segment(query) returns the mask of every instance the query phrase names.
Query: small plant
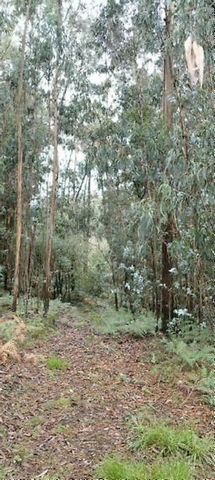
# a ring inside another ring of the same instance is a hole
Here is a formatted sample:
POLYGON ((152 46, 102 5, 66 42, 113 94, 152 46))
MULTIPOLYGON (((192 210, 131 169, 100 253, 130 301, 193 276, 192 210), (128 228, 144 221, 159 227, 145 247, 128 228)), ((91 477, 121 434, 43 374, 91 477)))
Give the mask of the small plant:
POLYGON ((59 357, 51 357, 47 359, 46 364, 46 365, 50 370, 65 371, 69 368, 69 363, 65 360, 59 357))
POLYGON ((134 447, 138 449, 150 448, 154 448, 164 456, 174 454, 184 454, 195 460, 198 459, 204 462, 214 450, 214 444, 211 439, 201 438, 191 429, 183 429, 169 426, 164 423, 159 424, 154 424, 149 426, 137 425, 136 427, 137 435, 137 439, 134 444, 134 447))
POLYGON ((14 463, 21 465, 24 462, 28 460, 32 457, 33 454, 31 450, 29 450, 28 446, 22 445, 21 445, 16 448, 14 459, 14 463))

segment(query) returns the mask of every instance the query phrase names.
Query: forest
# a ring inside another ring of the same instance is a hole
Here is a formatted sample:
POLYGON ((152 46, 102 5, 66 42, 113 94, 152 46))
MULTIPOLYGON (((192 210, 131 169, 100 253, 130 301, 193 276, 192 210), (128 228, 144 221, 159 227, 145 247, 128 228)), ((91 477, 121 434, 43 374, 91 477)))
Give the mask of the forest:
POLYGON ((215 476, 215 234, 214 53, 215 9, 213 0, 1 0, 0 13, 0 480, 214 480, 215 476))

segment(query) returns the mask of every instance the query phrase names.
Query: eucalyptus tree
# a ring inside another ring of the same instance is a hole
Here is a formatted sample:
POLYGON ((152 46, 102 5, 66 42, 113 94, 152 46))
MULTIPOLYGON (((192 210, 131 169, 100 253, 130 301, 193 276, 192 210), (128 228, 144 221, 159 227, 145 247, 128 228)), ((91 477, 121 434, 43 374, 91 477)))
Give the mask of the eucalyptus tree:
MULTIPOLYGON (((148 213, 145 207, 142 217, 145 226, 139 230, 149 247, 152 268, 155 280, 153 289, 157 305, 156 309, 162 318, 162 330, 167 331, 169 321, 174 317, 173 309, 181 308, 202 318, 204 290, 200 273, 204 252, 196 238, 202 230, 198 221, 199 216, 196 212, 199 199, 206 196, 211 213, 213 209, 211 193, 211 183, 206 180, 208 174, 213 176, 211 169, 211 140, 213 127, 209 127, 204 147, 200 144, 203 137, 202 127, 205 123, 203 97, 207 105, 207 110, 211 119, 211 106, 210 101, 211 89, 212 17, 212 6, 210 2, 204 5, 200 2, 180 2, 140 1, 132 2, 124 0, 120 2, 108 1, 94 27, 99 66, 98 71, 106 72, 109 83, 115 91, 116 102, 114 130, 112 141, 118 128, 124 129, 124 136, 118 140, 117 155, 123 151, 123 164, 118 163, 118 176, 124 176, 136 190, 141 205, 149 205, 148 213), (184 52, 184 42, 190 33, 196 38, 203 47, 206 56, 205 77, 202 91, 199 87, 192 88, 189 82, 184 52), (199 155, 207 150, 209 154, 204 164, 205 174, 204 184, 196 177, 198 170, 202 171, 199 155), (189 271, 186 249, 190 250, 189 257, 193 262, 194 272, 189 271), (184 246, 185 238, 194 238, 194 243, 184 246), (158 89, 149 90, 157 78, 158 89), (149 65, 154 66, 154 74, 150 74, 149 65), (155 232, 156 242, 150 237, 155 232), (143 88, 145 75, 147 88, 143 88), (183 264, 188 266, 183 272, 183 264)), ((210 265, 206 267, 210 276, 210 265)), ((116 152, 110 156, 116 159, 116 152)), ((111 166, 114 170, 114 159, 111 166)), ((204 228, 205 235, 208 227, 204 228)))

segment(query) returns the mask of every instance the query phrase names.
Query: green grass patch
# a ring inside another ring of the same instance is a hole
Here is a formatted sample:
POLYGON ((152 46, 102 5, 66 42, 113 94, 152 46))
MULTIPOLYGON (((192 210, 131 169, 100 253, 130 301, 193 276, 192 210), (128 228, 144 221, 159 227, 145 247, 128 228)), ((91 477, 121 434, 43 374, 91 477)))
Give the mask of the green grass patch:
POLYGON ((191 458, 193 460, 207 461, 209 457, 214 451, 215 444, 212 439, 200 438, 197 433, 190 429, 184 429, 170 426, 164 423, 152 424, 154 425, 145 426, 140 424, 135 427, 136 431, 137 437, 134 443, 134 449, 144 449, 151 448, 165 456, 174 454, 184 455, 191 458))
POLYGON ((193 474, 193 470, 191 466, 185 461, 181 460, 175 460, 177 461, 172 461, 164 463, 159 463, 152 466, 151 475, 152 476, 148 479, 155 480, 191 480, 194 478, 193 474))
POLYGON ((117 458, 109 458, 99 467, 96 478, 103 480, 191 480, 194 478, 192 474, 192 468, 184 461, 174 461, 163 463, 158 463, 154 465, 150 466, 143 463, 133 462, 128 462, 121 460, 117 458))
POLYGON ((64 371, 68 370, 69 366, 69 363, 65 360, 59 357, 53 357, 55 356, 51 357, 46 360, 46 364, 47 368, 53 371, 64 371))
POLYGON ((140 315, 135 319, 133 317, 130 313, 123 310, 117 312, 113 309, 109 308, 105 310, 103 310, 99 313, 94 312, 91 316, 91 320, 95 325, 97 330, 102 333, 105 334, 116 336, 123 334, 131 335, 137 338, 142 337, 148 334, 155 334, 156 321, 155 317, 150 312, 146 312, 140 315))

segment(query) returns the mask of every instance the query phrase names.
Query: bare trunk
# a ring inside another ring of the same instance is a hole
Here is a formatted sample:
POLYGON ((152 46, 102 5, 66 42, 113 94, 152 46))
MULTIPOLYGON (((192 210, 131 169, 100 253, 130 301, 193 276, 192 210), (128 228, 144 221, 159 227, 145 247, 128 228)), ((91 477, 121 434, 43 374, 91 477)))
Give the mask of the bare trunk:
POLYGON ((52 182, 52 186, 50 207, 48 219, 46 254, 45 276, 44 293, 44 315, 47 315, 49 308, 50 293, 51 283, 51 266, 52 250, 54 231, 55 227, 56 207, 58 187, 59 164, 58 151, 58 102, 57 91, 58 75, 56 71, 53 89, 53 124, 54 122, 53 131, 53 140, 54 146, 53 161, 52 182))
MULTIPOLYGON (((168 248, 173 240, 173 216, 170 211, 166 224, 163 228, 162 249, 162 313, 161 317, 162 322, 161 329, 163 333, 167 332, 169 320, 170 320, 174 309, 173 288, 173 284, 171 271, 172 267, 172 259, 168 248)), ((174 88, 173 74, 172 67, 172 62, 169 44, 170 40, 171 26, 171 13, 170 9, 166 7, 166 16, 165 20, 166 24, 166 50, 164 62, 164 117, 169 130, 171 130, 173 126, 173 116, 172 99, 174 88)))
POLYGON ((58 145, 59 125, 58 89, 60 69, 60 59, 62 52, 62 0, 56 0, 57 16, 57 33, 58 41, 57 50, 56 69, 53 83, 52 96, 52 105, 53 127, 53 158, 52 181, 52 185, 50 207, 47 222, 47 238, 46 251, 45 274, 45 278, 43 295, 44 305, 44 317, 48 314, 51 290, 51 267, 53 244, 53 239, 55 227, 56 211, 58 187, 59 165, 58 145))
POLYGON ((23 95, 24 73, 25 51, 26 46, 27 30, 30 17, 30 13, 31 1, 29 1, 26 16, 23 35, 22 40, 22 49, 20 69, 18 86, 17 99, 17 130, 18 152, 17 179, 17 208, 16 231, 16 250, 15 265, 13 287, 13 299, 12 310, 16 311, 17 307, 17 303, 19 295, 20 279, 20 262, 21 250, 22 228, 23 198, 22 200, 23 178, 23 147, 24 149, 23 140, 23 95))

